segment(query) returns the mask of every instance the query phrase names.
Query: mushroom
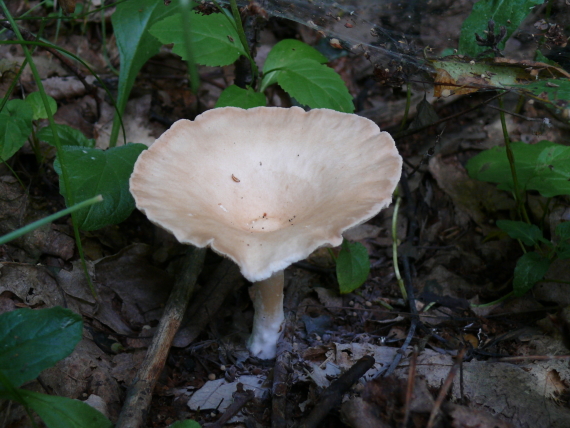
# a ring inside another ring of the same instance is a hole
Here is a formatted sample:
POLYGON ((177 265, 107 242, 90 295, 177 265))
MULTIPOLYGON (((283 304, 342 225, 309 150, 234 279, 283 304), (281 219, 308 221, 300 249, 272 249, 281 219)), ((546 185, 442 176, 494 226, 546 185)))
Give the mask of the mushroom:
POLYGON ((252 334, 248 342, 249 352, 262 359, 274 358, 283 321, 283 270, 294 262, 304 259, 320 246, 340 246, 343 231, 367 221, 389 204, 401 173, 402 162, 390 134, 381 131, 374 122, 359 116, 319 108, 306 112, 300 108, 259 107, 246 110, 230 107, 208 110, 193 120, 179 120, 139 157, 130 180, 130 188, 138 209, 144 212, 151 221, 173 233, 180 242, 202 247, 208 246, 237 263, 244 277, 254 284, 250 289, 255 311, 252 334))

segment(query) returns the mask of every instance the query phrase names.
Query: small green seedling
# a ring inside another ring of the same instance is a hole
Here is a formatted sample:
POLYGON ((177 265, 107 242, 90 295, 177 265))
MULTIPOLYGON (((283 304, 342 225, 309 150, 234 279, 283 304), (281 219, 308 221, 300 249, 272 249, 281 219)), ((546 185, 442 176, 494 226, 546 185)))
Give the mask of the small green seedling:
POLYGON ((557 244, 554 244, 544 238, 541 230, 535 225, 530 225, 520 221, 501 220, 496 223, 499 228, 508 234, 511 238, 520 240, 526 246, 534 247, 536 251, 527 251, 517 262, 514 273, 513 286, 514 296, 522 296, 528 292, 537 282, 543 279, 551 264, 556 259, 566 259, 570 258, 570 222, 561 223, 556 227, 555 232, 557 239, 557 244))
MULTIPOLYGON (((511 144, 519 191, 536 190, 543 196, 550 197, 570 194, 570 147, 565 146, 548 141, 542 141, 532 146, 518 141, 511 144)), ((534 247, 536 251, 528 251, 518 260, 515 268, 513 286, 515 296, 521 296, 528 292, 536 282, 542 280, 553 260, 570 258, 570 223, 561 223, 556 229, 558 244, 554 245, 543 237, 542 231, 535 225, 520 221, 499 220, 496 225, 511 237, 520 240, 523 245, 534 247)), ((469 160, 466 167, 470 176, 479 180, 497 183, 499 189, 514 192, 515 186, 513 175, 508 173, 511 167, 505 147, 497 147, 483 152, 469 160)))

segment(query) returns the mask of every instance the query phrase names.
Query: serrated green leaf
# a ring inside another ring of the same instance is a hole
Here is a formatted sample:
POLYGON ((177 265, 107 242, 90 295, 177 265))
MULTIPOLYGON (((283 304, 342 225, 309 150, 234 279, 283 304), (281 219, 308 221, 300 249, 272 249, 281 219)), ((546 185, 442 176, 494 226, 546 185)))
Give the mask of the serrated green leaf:
POLYGON ((173 424, 168 427, 170 428, 201 428, 201 425, 197 422, 193 420, 186 420, 184 421, 178 421, 173 424))
POLYGON ((332 69, 313 60, 301 60, 287 66, 290 68, 279 70, 275 72, 275 79, 279 85, 302 105, 306 105, 312 108, 327 108, 347 113, 351 113, 355 110, 352 98, 346 86, 340 76, 332 69))
MULTIPOLYGON (((542 141, 536 144, 531 145, 520 142, 512 142, 512 147, 520 190, 536 190, 546 197, 570 194, 570 147, 561 145, 548 141, 542 141)), ((497 147, 483 152, 469 160, 466 166, 468 172, 471 177, 479 180, 497 183, 500 190, 514 191, 513 182, 505 147, 497 147)))
POLYGON ((87 404, 83 402, 63 397, 47 395, 27 390, 21 389, 18 392, 20 397, 24 399, 26 404, 39 415, 48 428, 112 428, 113 424, 100 412, 87 404))
MULTIPOLYGON (((202 15, 193 11, 190 15, 189 29, 194 55, 193 60, 197 63, 209 66, 225 66, 233 63, 242 55, 247 55, 240 41, 239 36, 235 27, 225 14, 202 15)), ((160 21, 151 28, 150 33, 164 44, 174 43, 173 52, 186 59, 187 51, 184 45, 184 36, 180 14, 176 14, 160 21)))
MULTIPOLYGON (((178 11, 178 5, 174 3, 167 6, 162 1, 150 0, 137 0, 120 2, 111 18, 119 52, 121 65, 119 77, 119 85, 117 97, 117 107, 119 114, 123 114, 129 95, 138 73, 146 61, 159 52, 162 43, 149 33, 149 29, 157 22, 178 11)), ((120 123, 116 117, 114 121, 111 137, 111 147, 116 143, 120 123)))
POLYGON ((10 100, 5 105, 2 111, 0 111, 0 161, 6 161, 12 156, 24 145, 32 130, 32 125, 33 111, 29 104, 22 100, 10 100))
POLYGON ((329 60, 315 49, 305 43, 291 39, 287 39, 279 42, 271 49, 264 64, 263 70, 264 76, 261 83, 260 92, 264 92, 266 88, 277 82, 277 71, 289 68, 299 61, 304 60, 313 60, 320 64, 326 64, 329 60))
POLYGON ((508 234, 512 239, 520 239, 525 245, 530 246, 538 244, 543 236, 542 231, 535 225, 519 221, 503 220, 497 221, 497 226, 508 234))
POLYGON ((290 39, 286 39, 279 42, 272 48, 267 57, 263 67, 263 72, 266 73, 285 68, 294 63, 300 60, 306 59, 313 60, 321 64, 326 64, 329 60, 318 51, 312 47, 298 40, 290 39))
MULTIPOLYGON (((135 206, 134 200, 129 190, 129 179, 134 167, 135 162, 139 155, 147 147, 142 144, 129 144, 104 151, 97 149, 86 148, 71 146, 63 146, 63 152, 69 176, 70 190, 74 201, 82 201, 101 194, 104 200, 100 203, 77 211, 76 218, 79 227, 84 230, 95 230, 111 224, 117 224, 125 220, 133 210, 135 206)), ((59 175, 62 175, 59 157, 54 163, 54 168, 59 175)), ((60 180, 60 193, 65 196, 66 194, 63 180, 60 180)), ((72 205, 66 199, 67 206, 72 205)))
POLYGON ((474 57, 490 48, 478 45, 474 34, 476 33, 485 40, 489 20, 495 21, 495 34, 499 33, 500 26, 505 26, 507 31, 506 36, 498 45, 499 51, 504 49, 506 40, 510 37, 527 15, 533 11, 533 7, 537 5, 542 4, 545 0, 479 0, 473 7, 471 14, 465 20, 462 25, 459 43, 459 53, 465 55, 474 57))
MULTIPOLYGON (((62 145, 71 146, 75 146, 92 148, 95 147, 95 140, 86 138, 81 131, 78 130, 67 125, 59 124, 55 124, 56 131, 62 145)), ((52 132, 51 126, 48 126, 41 129, 36 135, 39 141, 44 141, 53 146, 55 146, 55 139, 52 132)))
POLYGON ((559 237, 560 240, 565 240, 570 239, 570 221, 565 221, 567 222, 562 222, 557 225, 555 230, 555 234, 559 237))
MULTIPOLYGON (((25 101, 29 104, 32 109, 33 113, 33 120, 43 119, 47 119, 48 117, 43 101, 39 92, 33 92, 26 97, 25 101)), ((57 109, 57 104, 55 100, 50 96, 46 95, 48 100, 48 104, 50 108, 52 115, 56 113, 57 109)))
POLYGON ((519 258, 516 265, 514 273, 513 288, 515 296, 519 297, 524 295, 533 287, 535 283, 542 279, 548 270, 550 263, 549 259, 535 252, 528 252, 519 258))
POLYGON ((266 99, 264 94, 255 91, 249 86, 246 90, 235 85, 231 85, 224 89, 216 103, 215 108, 231 106, 247 109, 266 105, 266 99))
POLYGON ((341 294, 346 294, 351 292, 362 285, 366 280, 370 271, 370 262, 367 249, 361 244, 357 242, 352 243, 344 240, 342 244, 341 250, 336 261, 336 268, 337 278, 341 294))
POLYGON ((82 320, 81 316, 67 309, 59 307, 37 310, 19 309, 0 315, 0 369, 13 385, 17 387, 36 378, 41 371, 50 367, 70 354, 82 337, 82 320))

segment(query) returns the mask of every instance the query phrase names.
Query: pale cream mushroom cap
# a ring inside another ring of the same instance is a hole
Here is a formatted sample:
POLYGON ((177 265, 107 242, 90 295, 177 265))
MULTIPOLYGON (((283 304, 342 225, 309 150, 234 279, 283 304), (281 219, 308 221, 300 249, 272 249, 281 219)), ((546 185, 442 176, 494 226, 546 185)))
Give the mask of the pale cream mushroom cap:
POLYGON ((393 192, 400 177, 402 162, 391 135, 381 131, 374 122, 359 116, 319 108, 308 112, 298 107, 286 108, 259 107, 247 110, 231 107, 208 110, 193 120, 179 120, 139 157, 130 180, 130 188, 138 208, 153 222, 173 233, 180 242, 202 247, 209 245, 213 250, 234 260, 239 266, 244 277, 253 282, 262 280, 304 258, 319 247, 326 245, 336 246, 341 244, 343 231, 366 221, 390 204, 393 192))

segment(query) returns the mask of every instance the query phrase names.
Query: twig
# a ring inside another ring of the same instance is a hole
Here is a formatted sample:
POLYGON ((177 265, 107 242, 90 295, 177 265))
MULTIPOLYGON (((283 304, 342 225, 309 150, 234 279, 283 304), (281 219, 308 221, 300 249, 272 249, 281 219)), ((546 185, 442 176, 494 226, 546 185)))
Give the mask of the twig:
POLYGON ((343 394, 361 377, 374 365, 375 359, 371 356, 364 356, 359 360, 346 372, 338 379, 332 383, 322 395, 319 401, 306 419, 301 423, 299 428, 316 428, 329 412, 342 401, 343 394))
POLYGON ((453 383, 453 380, 463 360, 463 357, 465 353, 467 348, 462 348, 457 356, 455 361, 439 393, 429 418, 426 428, 431 428, 434 426, 435 420, 444 401, 447 394, 453 383))
POLYGON ((397 140, 407 136, 412 135, 429 128, 451 120, 461 116, 479 108, 480 108, 494 100, 503 96, 510 91, 506 91, 497 94, 490 98, 472 107, 455 114, 448 116, 430 124, 417 128, 403 132, 399 132, 394 135, 394 138, 397 140))
POLYGON ((276 363, 274 369, 274 375, 272 389, 272 419, 271 428, 287 428, 286 407, 287 383, 291 358, 290 352, 286 351, 277 355, 276 363))
POLYGON ((233 400, 232 404, 228 407, 222 416, 214 423, 209 425, 205 425, 206 428, 221 428, 235 415, 244 407, 247 402, 254 398, 255 394, 252 390, 243 390, 243 384, 239 383, 237 384, 238 390, 233 396, 233 400), (239 390, 241 385, 241 391, 239 390))
POLYGON ((413 393, 414 388, 415 384, 416 368, 418 351, 416 346, 410 360, 406 393, 406 398, 404 408, 404 420, 402 423, 402 427, 405 428, 408 426, 408 422, 410 415, 410 405, 412 401, 413 393))
POLYGON ((297 275, 288 282, 284 299, 285 319, 283 325, 284 333, 280 338, 277 344, 277 354, 274 371, 272 390, 272 428, 287 428, 286 406, 287 402, 288 375, 291 371, 290 367, 291 363, 291 351, 292 347, 291 342, 290 326, 294 323, 296 315, 295 311, 298 309, 302 294, 301 291, 307 285, 305 281, 301 281, 297 275))
POLYGON ((219 309, 222 305, 226 297, 239 283, 242 277, 236 264, 229 259, 224 259, 216 268, 208 281, 202 288, 200 293, 195 297, 187 310, 188 316, 184 321, 174 340, 173 346, 182 348, 187 346, 194 341, 209 323, 213 316, 219 313, 219 309))
POLYGON ((174 285, 155 335, 140 369, 134 379, 129 391, 115 428, 138 428, 144 426, 154 387, 164 367, 173 338, 180 325, 195 284, 203 265, 206 249, 191 247, 182 260, 182 270, 174 285))

